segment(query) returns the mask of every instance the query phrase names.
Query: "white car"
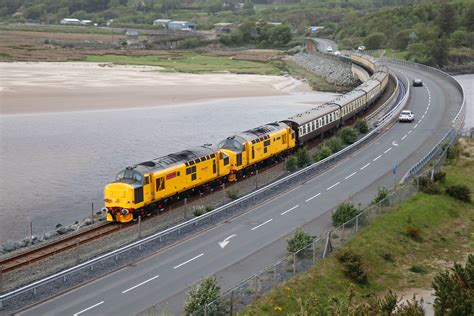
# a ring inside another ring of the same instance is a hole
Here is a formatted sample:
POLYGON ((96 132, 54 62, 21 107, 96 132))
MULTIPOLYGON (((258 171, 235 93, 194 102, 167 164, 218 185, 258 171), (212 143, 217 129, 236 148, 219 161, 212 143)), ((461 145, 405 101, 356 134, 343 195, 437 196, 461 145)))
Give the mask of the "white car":
POLYGON ((399 116, 399 122, 413 122, 414 120, 414 116, 413 112, 408 110, 405 110, 401 112, 399 116))
POLYGON ((366 47, 362 45, 363 46, 359 46, 358 48, 358 51, 365 51, 366 47))
POLYGON ((340 56, 341 54, 341 52, 340 51, 336 51, 335 50, 334 55, 340 56))
POLYGON ((331 46, 328 46, 326 49, 327 52, 333 52, 333 50, 331 46))

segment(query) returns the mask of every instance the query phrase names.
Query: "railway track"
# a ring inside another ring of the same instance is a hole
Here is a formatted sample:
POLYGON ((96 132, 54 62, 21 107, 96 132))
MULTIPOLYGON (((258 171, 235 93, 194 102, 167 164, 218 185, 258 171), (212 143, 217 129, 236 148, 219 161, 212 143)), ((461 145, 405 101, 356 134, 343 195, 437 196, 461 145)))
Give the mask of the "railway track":
POLYGON ((63 238, 50 242, 28 250, 24 252, 13 255, 9 257, 0 260, 1 273, 5 273, 13 271, 19 268, 59 253, 78 246, 78 245, 86 243, 112 233, 122 228, 122 225, 114 225, 104 224, 99 226, 73 234, 67 235, 63 238))

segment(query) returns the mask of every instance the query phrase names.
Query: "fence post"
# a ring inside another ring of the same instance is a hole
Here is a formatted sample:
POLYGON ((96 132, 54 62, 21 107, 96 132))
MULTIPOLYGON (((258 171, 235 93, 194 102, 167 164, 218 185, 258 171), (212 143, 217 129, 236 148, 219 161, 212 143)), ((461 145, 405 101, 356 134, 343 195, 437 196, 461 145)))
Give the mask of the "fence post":
POLYGON ((330 239, 331 237, 331 232, 330 230, 327 234, 326 242, 325 245, 323 253, 323 260, 327 255, 327 254, 331 252, 332 251, 332 247, 330 239))
POLYGON ((234 291, 232 288, 231 292, 230 305, 230 315, 232 316, 233 314, 233 303, 234 295, 234 291))
POLYGON ((293 255, 293 274, 295 277, 296 271, 296 251, 293 255))
MULTIPOLYGON (((358 228, 359 218, 360 214, 359 213, 356 217, 356 223, 355 232, 357 233, 358 232, 358 228)), ((314 259, 313 262, 314 264, 314 259)))
POLYGON ((139 229, 138 234, 138 239, 141 239, 141 214, 138 218, 138 231, 139 229))
POLYGON ((312 258, 312 262, 314 266, 315 260, 315 240, 317 239, 313 239, 312 244, 312 255, 313 253, 312 258))

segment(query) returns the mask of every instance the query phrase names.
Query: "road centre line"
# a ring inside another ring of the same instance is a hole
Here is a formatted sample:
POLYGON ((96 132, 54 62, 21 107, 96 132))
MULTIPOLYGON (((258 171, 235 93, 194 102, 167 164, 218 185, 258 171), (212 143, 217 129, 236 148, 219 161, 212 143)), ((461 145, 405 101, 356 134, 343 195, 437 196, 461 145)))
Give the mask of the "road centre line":
POLYGON ((254 227, 251 229, 252 231, 257 229, 266 224, 272 221, 272 219, 270 219, 265 222, 259 225, 254 227))
POLYGON ((329 190, 340 184, 340 182, 337 182, 337 183, 327 188, 326 190, 329 190))
POLYGON ((80 315, 80 314, 85 312, 100 305, 104 303, 104 301, 102 301, 85 309, 77 313, 73 314, 75 316, 80 315))
POLYGON ((153 277, 132 287, 126 290, 122 291, 122 294, 124 294, 134 289, 151 281, 159 277, 159 275, 157 275, 153 277))
POLYGON ((414 131, 410 130, 409 129, 408 134, 410 134, 414 131))
POLYGON ((291 208, 287 210, 280 214, 283 215, 284 215, 289 212, 299 207, 299 205, 296 205, 291 208))
POLYGON ((406 134, 400 139, 403 140, 409 135, 406 134))
POLYGON ((384 151, 384 155, 385 154, 392 150, 392 147, 388 148, 388 149, 384 151))
POLYGON ((204 253, 202 253, 198 255, 178 265, 173 268, 176 269, 196 259, 204 255, 204 253))
POLYGON ((307 202, 308 202, 317 197, 322 194, 320 193, 317 194, 311 197, 304 201, 307 202))
POLYGON ((381 158, 382 155, 381 155, 377 156, 377 157, 373 159, 374 162, 380 158, 381 158))
POLYGON ((367 164, 360 168, 360 170, 362 170, 369 166, 370 164, 371 163, 367 163, 367 164))
POLYGON ((346 181, 348 179, 357 173, 358 172, 353 172, 353 173, 349 175, 346 177, 345 176, 346 181))
POLYGON ((414 128, 417 128, 418 124, 418 123, 414 125, 414 128))
POLYGON ((424 113, 422 116, 422 120, 425 116, 425 115, 424 113))

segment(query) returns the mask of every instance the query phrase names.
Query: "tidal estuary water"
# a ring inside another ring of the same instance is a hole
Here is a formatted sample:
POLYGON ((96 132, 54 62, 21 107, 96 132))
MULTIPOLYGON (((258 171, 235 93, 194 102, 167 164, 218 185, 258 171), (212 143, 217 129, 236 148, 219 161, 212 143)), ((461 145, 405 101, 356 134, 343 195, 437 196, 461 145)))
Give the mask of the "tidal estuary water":
POLYGON ((95 210, 99 210, 103 205, 102 199, 103 187, 109 182, 114 180, 116 174, 127 165, 137 163, 191 147, 209 143, 215 144, 227 136, 265 123, 284 119, 335 97, 329 93, 297 93, 299 94, 271 97, 253 97, 158 107, 55 113, 0 115, 0 137, 1 143, 0 166, 1 173, 0 182, 1 201, 0 220, 0 244, 9 239, 19 239, 28 235, 28 218, 33 222, 33 234, 53 229, 57 223, 68 224, 86 217, 91 211, 91 202, 95 203, 95 210))

